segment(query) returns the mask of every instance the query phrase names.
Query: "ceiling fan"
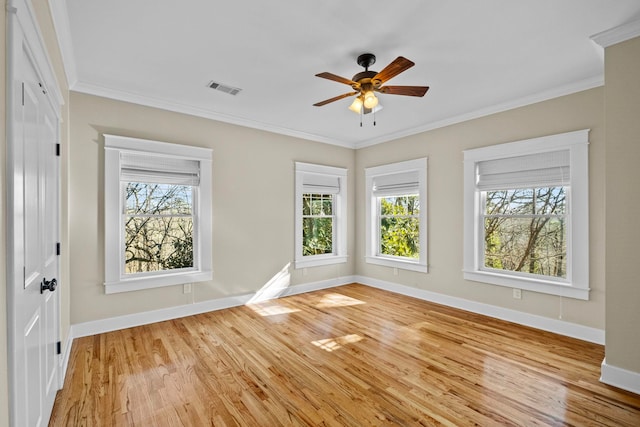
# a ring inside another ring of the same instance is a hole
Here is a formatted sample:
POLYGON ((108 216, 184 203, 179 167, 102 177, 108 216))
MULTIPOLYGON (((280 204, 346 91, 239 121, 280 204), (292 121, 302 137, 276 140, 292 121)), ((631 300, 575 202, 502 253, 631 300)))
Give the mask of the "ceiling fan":
POLYGON ((357 63, 361 66, 365 68, 365 71, 355 74, 352 79, 344 78, 328 72, 316 74, 319 77, 345 84, 350 85, 354 91, 347 93, 313 104, 315 106, 322 106, 354 95, 358 95, 349 108, 349 109, 357 113, 362 113, 367 114, 375 110, 378 105, 378 99, 375 95, 376 92, 393 95, 399 95, 420 97, 424 96, 429 88, 428 86, 381 86, 387 81, 410 68, 415 64, 411 61, 401 56, 398 57, 388 65, 381 72, 369 71, 368 68, 374 64, 376 60, 376 56, 370 53, 361 54, 357 59, 357 63))

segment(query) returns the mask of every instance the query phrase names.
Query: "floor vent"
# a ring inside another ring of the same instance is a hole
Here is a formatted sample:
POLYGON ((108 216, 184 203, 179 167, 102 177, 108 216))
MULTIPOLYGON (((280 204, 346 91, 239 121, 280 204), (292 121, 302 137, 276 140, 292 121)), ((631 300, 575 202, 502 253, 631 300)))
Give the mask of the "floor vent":
POLYGON ((230 86, 224 85, 220 83, 213 81, 212 81, 207 85, 212 89, 217 90, 234 96, 238 94, 242 89, 230 86))

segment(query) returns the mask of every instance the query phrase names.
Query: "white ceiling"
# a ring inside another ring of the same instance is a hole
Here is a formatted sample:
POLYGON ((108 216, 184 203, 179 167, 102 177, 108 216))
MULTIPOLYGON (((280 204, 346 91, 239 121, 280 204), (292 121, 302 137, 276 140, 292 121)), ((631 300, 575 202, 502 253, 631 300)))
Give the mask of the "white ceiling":
POLYGON ((640 0, 405 0, 397 2, 370 0, 286 0, 274 1, 148 0, 50 0, 71 89, 323 142, 358 148, 468 119, 601 85, 603 81, 603 51, 589 36, 640 18, 640 0), (376 115, 376 127, 368 114, 361 128, 359 116, 348 110, 352 97, 317 108, 311 104, 351 91, 350 86, 315 77, 317 73, 326 71, 348 78, 363 70, 356 62, 357 55, 367 52, 375 53, 378 62, 370 68, 378 72, 399 55, 412 60, 416 65, 388 82, 393 85, 425 85, 431 87, 424 98, 380 94, 383 110, 376 115), (211 80, 243 89, 237 96, 209 89, 207 85, 211 80))

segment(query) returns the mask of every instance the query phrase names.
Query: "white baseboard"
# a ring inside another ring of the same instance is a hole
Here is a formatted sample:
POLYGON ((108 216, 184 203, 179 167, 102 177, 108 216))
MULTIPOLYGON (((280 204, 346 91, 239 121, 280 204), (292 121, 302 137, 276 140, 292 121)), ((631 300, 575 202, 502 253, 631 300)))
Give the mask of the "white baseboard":
POLYGON ((605 358, 601 365, 601 374, 600 381, 606 384, 638 394, 640 394, 640 373, 631 371, 607 364, 605 358))
POLYGON ((73 340, 71 328, 68 334, 67 333, 67 338, 62 349, 62 353, 59 362, 59 389, 62 389, 68 369, 68 365, 70 358, 70 354, 73 340))
POLYGON ((472 312, 555 333, 603 345, 605 340, 605 331, 568 322, 495 306, 437 293, 403 285, 362 276, 355 276, 354 281, 368 286, 440 304, 472 312))
POLYGON ((531 314, 428 291, 395 283, 362 276, 344 276, 338 278, 269 290, 268 295, 261 291, 249 294, 222 298, 146 312, 81 323, 72 325, 70 331, 64 354, 67 362, 72 340, 76 338, 193 315, 243 305, 252 301, 271 299, 335 287, 355 282, 376 288, 496 318, 604 345, 605 332, 602 330, 564 321, 531 314))
POLYGON ((283 286, 275 289, 271 286, 267 292, 261 290, 254 293, 222 298, 150 311, 92 321, 75 324, 71 326, 69 335, 71 340, 77 338, 158 322, 174 319, 207 312, 244 305, 250 302, 255 302, 339 286, 351 283, 355 280, 354 276, 346 276, 333 279, 291 286, 283 286))

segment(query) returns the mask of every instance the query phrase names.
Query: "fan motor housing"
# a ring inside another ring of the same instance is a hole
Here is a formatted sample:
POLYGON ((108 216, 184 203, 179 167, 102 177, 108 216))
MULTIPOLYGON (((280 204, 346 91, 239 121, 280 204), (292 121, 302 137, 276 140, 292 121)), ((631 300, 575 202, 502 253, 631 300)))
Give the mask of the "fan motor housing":
POLYGON ((352 85, 353 88, 357 90, 358 88, 365 84, 372 84, 376 89, 380 86, 382 82, 378 80, 372 80, 378 73, 375 71, 363 71, 353 76, 352 80, 358 83, 358 85, 352 85))

